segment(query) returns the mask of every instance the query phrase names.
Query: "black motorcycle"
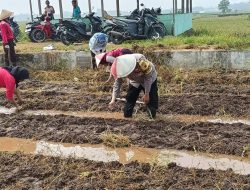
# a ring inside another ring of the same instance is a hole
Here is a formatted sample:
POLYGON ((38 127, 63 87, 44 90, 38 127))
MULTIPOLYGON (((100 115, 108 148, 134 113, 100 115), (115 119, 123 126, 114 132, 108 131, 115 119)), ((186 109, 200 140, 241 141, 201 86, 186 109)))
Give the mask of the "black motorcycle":
POLYGON ((164 24, 158 21, 157 17, 153 16, 150 9, 143 9, 140 14, 140 15, 139 19, 113 19, 113 21, 109 21, 113 23, 113 30, 109 32, 110 40, 115 44, 121 44, 124 40, 129 39, 159 39, 159 38, 164 36, 166 32, 166 30, 164 24))
MULTIPOLYGON (((14 17, 12 17, 9 19, 9 23, 14 34, 15 39, 16 43, 18 40, 17 40, 20 34, 20 28, 17 22, 15 20, 14 22, 14 17)), ((1 30, 0 32, 0 41, 2 41, 1 30)))
POLYGON ((57 35, 60 35, 60 38, 63 44, 68 45, 75 43, 80 43, 84 40, 89 40, 93 34, 97 33, 98 32, 102 32, 102 21, 100 17, 96 16, 93 15, 96 13, 91 13, 87 15, 86 14, 85 18, 88 18, 90 22, 90 24, 88 28, 90 28, 90 30, 87 30, 87 26, 85 23, 81 22, 74 21, 70 20, 63 20, 60 25, 57 29, 57 35))

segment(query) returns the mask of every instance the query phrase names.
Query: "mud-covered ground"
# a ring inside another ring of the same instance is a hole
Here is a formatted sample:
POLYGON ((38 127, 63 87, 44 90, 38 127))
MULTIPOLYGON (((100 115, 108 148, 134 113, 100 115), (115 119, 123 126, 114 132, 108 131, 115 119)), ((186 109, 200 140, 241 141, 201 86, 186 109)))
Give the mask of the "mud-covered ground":
POLYGON ((187 169, 179 167, 172 163, 169 164, 168 167, 163 167, 147 164, 141 164, 137 162, 133 162, 129 164, 123 165, 117 162, 106 163, 89 161, 87 160, 63 159, 39 156, 25 156, 21 154, 9 154, 1 153, 0 156, 0 189, 52 189, 83 189, 87 190, 102 189, 116 189, 142 190, 146 189, 153 190, 161 190, 166 189, 175 190, 204 189, 208 190, 215 189, 227 190, 232 189, 237 189, 248 190, 250 187, 250 176, 243 176, 234 174, 231 170, 224 171, 210 170, 187 169))
MULTIPOLYGON (((236 71, 226 72, 209 70, 205 71, 180 71, 170 70, 164 67, 159 67, 159 73, 158 82, 160 98, 159 103, 159 113, 166 114, 181 114, 204 115, 227 115, 239 117, 250 116, 250 72, 246 71, 236 71)), ((107 77, 107 73, 88 71, 84 74, 82 71, 68 72, 34 72, 32 81, 21 84, 20 87, 23 91, 23 97, 26 101, 22 108, 31 110, 42 109, 49 109, 69 111, 83 111, 87 110, 96 111, 122 111, 122 102, 113 110, 109 110, 107 106, 111 98, 112 82, 108 84, 103 84, 104 79, 107 77)), ((5 100, 3 93, 0 97, 0 104, 9 106, 5 100)), ((126 94, 126 83, 124 82, 122 97, 126 94)))
MULTIPOLYGON (((83 118, 63 115, 51 116, 27 115, 22 112, 16 114, 8 115, 0 114, 0 136, 15 137, 29 139, 79 144, 86 143, 98 144, 103 142, 102 134, 120 134, 129 138, 132 144, 152 148, 165 148, 225 154, 249 157, 250 153, 250 126, 245 124, 218 124, 194 121, 186 123, 161 117, 154 121, 133 119, 129 120, 101 118, 97 116, 83 118)), ((241 176, 228 171, 184 169, 173 164, 167 167, 152 166, 148 164, 140 164, 135 162, 125 165, 114 162, 105 164, 85 160, 63 159, 38 156, 25 156, 21 154, 8 154, 0 153, 0 189, 134 189, 210 189, 237 189, 250 190, 250 176, 241 176)), ((169 69, 158 67, 158 79, 160 99, 158 112, 162 114, 180 114, 225 117, 242 118, 250 118, 250 72, 237 71, 229 72, 212 70, 195 72, 169 69)), ((21 84, 22 96, 25 101, 22 106, 23 110, 95 111, 122 112, 123 102, 118 102, 116 108, 111 111, 108 107, 113 83, 103 84, 103 78, 107 78, 107 73, 102 74, 98 71, 74 71, 51 72, 37 71, 32 73, 32 80, 21 84)), ((0 106, 11 106, 5 99, 4 92, 0 92, 0 106)), ((139 112, 145 109, 141 104, 136 107, 139 112)), ((126 91, 125 83, 121 94, 124 96, 126 91)))
MULTIPOLYGON (((243 95, 235 95, 223 93, 221 94, 211 94, 207 93, 201 94, 186 93, 184 94, 175 94, 160 96, 159 105, 159 113, 166 114, 181 114, 204 115, 221 115, 242 116, 246 116, 250 115, 250 96, 245 94, 243 95)), ((24 109, 37 110, 37 109, 48 110, 55 109, 53 110, 74 111, 118 111, 122 110, 123 103, 119 103, 116 109, 111 110, 108 108, 108 104, 111 98, 110 94, 92 93, 88 93, 87 91, 83 91, 79 92, 79 89, 74 90, 73 86, 72 88, 65 89, 65 91, 49 90, 45 90, 41 92, 38 91, 28 92, 27 91, 23 93, 23 97, 26 102, 23 106, 24 109)), ((1 105, 9 106, 3 95, 0 97, 1 105)))
POLYGON ((248 156, 249 152, 246 149, 244 152, 244 147, 250 146, 250 126, 242 124, 218 124, 198 122, 197 123, 189 124, 178 122, 165 121, 161 120, 157 121, 145 121, 125 120, 93 118, 81 118, 70 116, 65 116, 61 115, 57 116, 28 116, 19 114, 19 115, 5 117, 1 114, 0 126, 0 136, 16 137, 30 139, 43 140, 78 144, 89 143, 95 144, 104 143, 100 135, 107 133, 121 134, 128 137, 134 145, 139 145, 143 147, 158 148, 169 148, 173 149, 197 151, 235 155, 242 156, 240 155, 248 156))

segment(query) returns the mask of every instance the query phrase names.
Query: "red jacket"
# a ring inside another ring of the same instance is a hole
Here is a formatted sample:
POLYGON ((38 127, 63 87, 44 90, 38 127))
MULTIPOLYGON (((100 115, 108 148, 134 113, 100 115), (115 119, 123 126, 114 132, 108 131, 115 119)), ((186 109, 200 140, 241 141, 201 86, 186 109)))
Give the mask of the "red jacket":
POLYGON ((113 50, 109 52, 108 52, 106 56, 111 56, 115 58, 120 56, 123 55, 123 52, 122 52, 124 48, 118 48, 113 50))
POLYGON ((5 21, 1 21, 0 23, 0 27, 2 39, 4 45, 9 43, 7 42, 11 40, 15 39, 14 38, 14 35, 12 30, 9 24, 10 23, 8 23, 5 21))
POLYGON ((0 67, 0 88, 6 88, 6 96, 8 100, 13 100, 14 96, 14 94, 16 86, 16 82, 14 77, 5 69, 0 67))

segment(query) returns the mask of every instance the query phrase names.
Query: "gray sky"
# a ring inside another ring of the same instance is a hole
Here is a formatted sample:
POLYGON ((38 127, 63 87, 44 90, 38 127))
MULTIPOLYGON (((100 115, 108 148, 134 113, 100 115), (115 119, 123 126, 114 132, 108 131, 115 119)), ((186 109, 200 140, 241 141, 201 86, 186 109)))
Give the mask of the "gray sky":
MULTIPOLYGON (((29 0, 0 0, 0 9, 6 9, 11 10, 15 12, 15 14, 25 13, 29 13, 29 0)), ((149 8, 154 7, 161 7, 164 9, 168 9, 172 7, 172 0, 139 0, 142 2, 149 8)), ((208 7, 217 7, 218 4, 220 0, 193 0, 193 6, 195 7, 199 6, 208 7)), ((120 0, 120 4, 121 10, 127 11, 129 10, 133 10, 136 5, 136 0, 120 0)), ((115 10, 115 0, 104 0, 105 8, 107 10, 115 10)), ((81 8, 82 12, 86 12, 88 11, 88 7, 87 0, 78 0, 80 8, 81 8)), ((64 6, 63 4, 64 11, 72 11, 71 0, 63 0, 64 6)), ((102 7, 101 6, 100 0, 92 0, 92 6, 95 8, 94 11, 98 8, 102 7)), ((50 0, 51 4, 55 7, 57 13, 59 13, 58 0, 50 0)), ((36 14, 38 13, 37 2, 37 0, 32 0, 34 12, 36 14)), ((249 0, 230 0, 231 4, 233 3, 244 2, 249 2, 249 0)), ((42 4, 42 8, 44 5, 45 0, 41 0, 42 4)), ((179 0, 179 4, 181 1, 179 0)))

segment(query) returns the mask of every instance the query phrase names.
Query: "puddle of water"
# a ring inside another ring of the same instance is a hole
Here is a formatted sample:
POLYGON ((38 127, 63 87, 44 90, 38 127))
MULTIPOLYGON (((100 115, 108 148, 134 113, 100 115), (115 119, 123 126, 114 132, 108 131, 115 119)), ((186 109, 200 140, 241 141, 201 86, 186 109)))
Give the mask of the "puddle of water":
POLYGON ((9 109, 9 108, 4 107, 0 106, 0 114, 4 114, 8 115, 12 114, 16 112, 16 108, 14 108, 14 107, 9 109))
POLYGON ((140 161, 138 162, 150 163, 154 162, 160 165, 166 165, 171 162, 175 162, 180 166, 190 168, 206 169, 213 168, 220 170, 226 170, 230 168, 236 173, 244 175, 250 174, 250 158, 244 158, 232 156, 222 155, 209 155, 203 154, 184 151, 168 150, 164 150, 144 148, 136 147, 126 148, 122 148, 114 149, 106 147, 102 145, 93 145, 85 144, 81 145, 67 144, 54 143, 43 141, 36 141, 14 138, 1 137, 0 140, 0 151, 5 151, 12 152, 21 151, 27 154, 38 154, 48 156, 53 156, 67 158, 65 157, 82 158, 97 161, 109 162, 114 161, 118 161, 124 164, 136 160, 140 161))
POLYGON ((27 115, 51 115, 49 116, 63 115, 79 117, 95 117, 109 119, 124 119, 123 115, 122 113, 112 112, 93 112, 73 111, 65 111, 47 110, 29 110, 22 112, 27 115))
POLYGON ((188 168, 197 168, 206 170, 210 168, 214 168, 218 170, 225 170, 230 168, 236 173, 243 175, 249 175, 250 173, 250 159, 245 159, 237 157, 232 156, 220 155, 202 155, 191 153, 178 151, 164 150, 162 151, 161 151, 158 157, 158 160, 160 164, 164 165, 164 163, 175 162, 177 165, 188 168))
POLYGON ((229 124, 233 124, 240 123, 248 125, 250 125, 250 120, 242 120, 244 119, 235 120, 231 119, 233 120, 227 119, 229 120, 217 119, 208 119, 210 120, 206 120, 211 123, 216 123, 229 124))
MULTIPOLYGON (((29 115, 49 115, 53 116, 58 115, 63 115, 79 117, 93 117, 109 119, 125 119, 122 113, 114 112, 88 112, 78 111, 74 112, 70 111, 66 111, 46 110, 28 110, 23 112, 24 114, 29 115)), ((158 119, 169 119, 171 120, 184 122, 191 123, 200 121, 201 122, 220 123, 225 124, 229 124, 242 123, 248 125, 250 125, 250 120, 238 119, 222 119, 220 118, 214 119, 214 117, 204 116, 199 116, 193 115, 195 116, 189 115, 159 115, 158 119)))
MULTIPOLYGON (((114 112, 99 112, 69 111, 49 110, 27 110, 22 112, 23 114, 30 115, 47 115, 51 116, 62 115, 72 116, 84 118, 85 117, 92 117, 108 119, 127 119, 125 118, 124 118, 122 113, 114 112)), ((158 119, 162 120, 160 119, 166 120, 166 119, 178 122, 184 122, 188 123, 199 122, 206 122, 213 123, 230 124, 241 123, 246 125, 250 125, 250 120, 242 119, 237 119, 229 118, 231 119, 225 118, 215 118, 210 116, 186 115, 163 115, 159 114, 158 119)), ((0 114, 13 114, 16 112, 16 108, 12 108, 10 109, 3 107, 0 106, 0 114)), ((138 118, 136 116, 135 119, 140 119, 139 115, 138 118)))

